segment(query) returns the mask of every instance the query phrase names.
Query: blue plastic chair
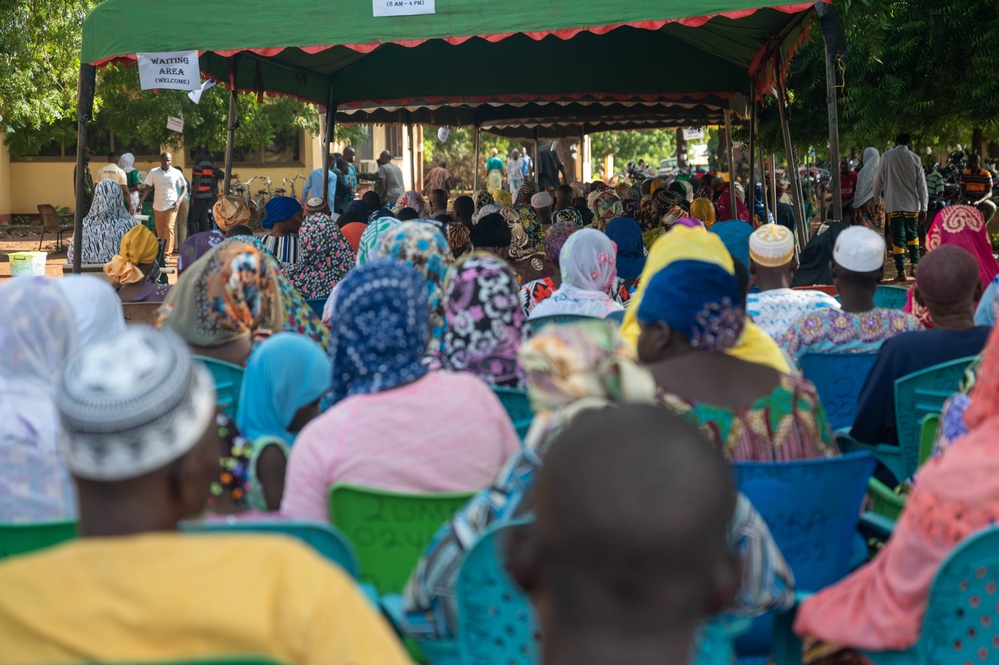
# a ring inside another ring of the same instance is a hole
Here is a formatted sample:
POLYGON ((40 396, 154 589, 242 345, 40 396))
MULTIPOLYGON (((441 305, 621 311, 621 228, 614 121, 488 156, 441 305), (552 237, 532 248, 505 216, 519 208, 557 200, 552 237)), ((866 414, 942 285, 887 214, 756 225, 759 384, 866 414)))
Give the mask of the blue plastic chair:
POLYGON ((855 416, 858 398, 867 376, 877 356, 877 353, 806 353, 801 360, 801 366, 804 377, 813 383, 817 390, 831 427, 835 429, 851 426, 855 416))
POLYGON ((351 544, 339 530, 329 524, 295 520, 272 519, 260 520, 241 520, 235 519, 231 521, 186 521, 180 523, 180 531, 194 534, 209 533, 244 534, 274 534, 292 537, 308 545, 325 558, 341 567, 355 579, 359 579, 359 566, 357 557, 351 544))
POLYGON ((307 299, 306 302, 319 319, 322 320, 322 316, 324 307, 327 301, 327 298, 313 298, 311 299, 307 299))
POLYGON ((557 314, 529 319, 527 322, 530 332, 535 333, 541 330, 545 326, 553 324, 570 324, 593 320, 604 320, 596 317, 572 314, 557 314))
MULTIPOLYGON (((794 575, 796 588, 804 590, 819 590, 837 581, 849 573, 861 504, 877 460, 869 453, 852 453, 840 457, 781 463, 740 462, 732 464, 739 487, 763 517, 794 575)), ((748 633, 736 640, 736 651, 741 663, 744 658, 761 659, 770 657, 774 616, 767 615, 754 621, 748 633)))
POLYGON ((201 356, 193 356, 198 360, 205 364, 211 373, 214 380, 218 405, 231 419, 235 420, 238 409, 244 371, 242 367, 222 361, 201 356))
POLYGON ((906 304, 908 291, 906 288, 886 285, 878 285, 875 290, 873 299, 875 307, 888 309, 899 310, 903 309, 906 304))
MULTIPOLYGON (((459 570, 455 590, 458 612, 457 662, 463 665, 475 665, 481 663, 502 663, 506 665, 531 665, 540 662, 539 645, 541 639, 535 610, 529 599, 515 584, 506 572, 503 541, 511 531, 524 525, 527 520, 494 526, 486 531, 468 552, 459 570)), ((690 661, 696 665, 729 665, 732 657, 732 636, 749 623, 739 620, 729 622, 718 619, 706 623, 699 635, 695 654, 690 661)), ((431 659, 434 665, 438 665, 438 660, 431 659)))
POLYGON ((524 439, 533 421, 534 415, 526 392, 515 389, 503 387, 494 387, 493 389, 509 416, 521 440, 524 439))
POLYGON ((619 310, 606 315, 605 320, 614 322, 618 324, 622 324, 624 319, 625 311, 627 310, 619 310))

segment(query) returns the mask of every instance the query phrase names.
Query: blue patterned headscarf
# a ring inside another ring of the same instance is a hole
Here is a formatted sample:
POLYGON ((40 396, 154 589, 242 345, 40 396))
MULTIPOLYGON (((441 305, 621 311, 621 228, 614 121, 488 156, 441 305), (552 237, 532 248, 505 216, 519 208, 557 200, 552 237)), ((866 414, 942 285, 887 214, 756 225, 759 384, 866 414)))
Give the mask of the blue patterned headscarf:
POLYGON ((623 279, 634 279, 640 276, 645 265, 646 257, 641 228, 634 220, 628 217, 622 217, 611 221, 606 228, 606 235, 617 245, 617 275, 623 279))
POLYGON ((351 395, 378 393, 416 380, 428 372, 422 361, 427 346, 430 332, 427 302, 422 278, 413 268, 396 261, 377 259, 351 270, 340 284, 332 320, 332 345, 333 375, 331 398, 333 405, 351 395))
POLYGON ((734 275, 715 264, 694 260, 679 260, 668 265, 653 276, 646 288, 637 313, 638 320, 644 323, 664 322, 672 329, 687 337, 693 347, 701 350, 720 351, 734 346, 741 334, 745 323, 744 300, 734 275))

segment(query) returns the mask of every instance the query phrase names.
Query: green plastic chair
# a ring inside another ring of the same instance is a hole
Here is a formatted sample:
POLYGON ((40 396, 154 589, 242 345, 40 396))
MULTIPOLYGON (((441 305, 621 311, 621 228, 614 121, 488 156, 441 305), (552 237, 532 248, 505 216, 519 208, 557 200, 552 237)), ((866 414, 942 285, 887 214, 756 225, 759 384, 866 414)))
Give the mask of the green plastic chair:
POLYGON ((316 552, 342 568, 356 580, 359 576, 359 566, 357 556, 347 538, 336 528, 328 524, 295 520, 266 519, 262 520, 206 521, 185 521, 180 524, 180 531, 195 534, 209 533, 244 534, 274 534, 288 536, 299 540, 313 548, 316 552))
POLYGON ((217 397, 217 404, 231 419, 235 420, 238 409, 244 371, 242 367, 222 361, 201 356, 193 356, 205 364, 213 376, 217 397))
POLYGON ((494 387, 493 389, 509 416, 521 440, 523 441, 533 421, 534 415, 526 392, 515 389, 503 387, 494 387))
POLYGON ((931 456, 938 431, 941 417, 941 414, 928 414, 921 420, 920 432, 919 465, 921 466, 931 456))
POLYGON ((410 494, 337 483, 330 490, 329 499, 331 520, 348 538, 356 551, 360 565, 361 581, 373 585, 379 595, 401 593, 418 560, 438 530, 475 493, 463 492, 420 494, 410 494))
POLYGON ((0 560, 10 556, 32 552, 76 538, 77 523, 73 520, 56 522, 28 524, 0 524, 0 560))

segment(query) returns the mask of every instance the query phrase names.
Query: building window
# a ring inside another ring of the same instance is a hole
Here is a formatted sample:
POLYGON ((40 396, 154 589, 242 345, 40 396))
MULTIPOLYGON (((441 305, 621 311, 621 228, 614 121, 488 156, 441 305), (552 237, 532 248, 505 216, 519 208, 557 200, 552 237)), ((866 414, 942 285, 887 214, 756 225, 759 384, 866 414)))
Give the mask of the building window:
POLYGON ((386 150, 390 151, 393 158, 401 158, 403 155, 403 126, 400 124, 386 125, 386 150))
POLYGON ((290 128, 278 133, 270 144, 261 149, 234 147, 233 158, 234 163, 246 166, 253 166, 304 165, 301 159, 302 143, 302 132, 298 129, 290 128))

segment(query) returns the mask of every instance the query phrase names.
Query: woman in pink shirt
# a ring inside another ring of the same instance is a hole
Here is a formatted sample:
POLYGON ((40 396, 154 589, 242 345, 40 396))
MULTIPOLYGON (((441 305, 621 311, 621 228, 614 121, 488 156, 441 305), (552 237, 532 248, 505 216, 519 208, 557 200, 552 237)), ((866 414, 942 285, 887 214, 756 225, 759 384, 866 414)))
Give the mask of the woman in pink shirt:
POLYGON ((421 275, 401 262, 378 260, 353 269, 341 283, 332 319, 333 365, 332 408, 306 426, 298 436, 289 459, 282 513, 293 518, 328 521, 328 490, 335 482, 413 493, 483 490, 509 456, 520 450, 519 439, 502 405, 487 384, 472 374, 428 370, 423 361, 430 333, 428 298, 421 275))

